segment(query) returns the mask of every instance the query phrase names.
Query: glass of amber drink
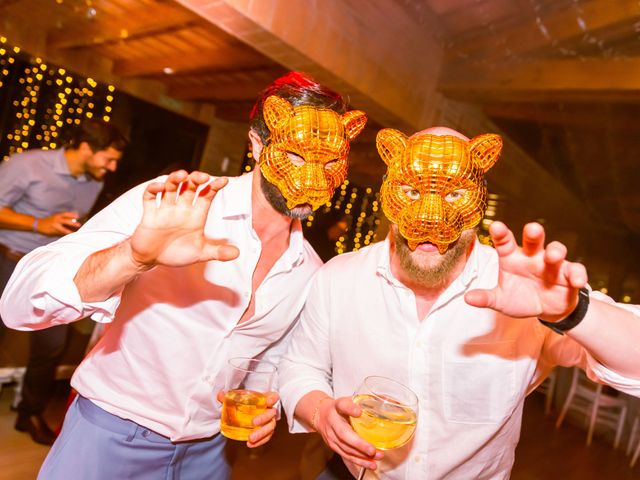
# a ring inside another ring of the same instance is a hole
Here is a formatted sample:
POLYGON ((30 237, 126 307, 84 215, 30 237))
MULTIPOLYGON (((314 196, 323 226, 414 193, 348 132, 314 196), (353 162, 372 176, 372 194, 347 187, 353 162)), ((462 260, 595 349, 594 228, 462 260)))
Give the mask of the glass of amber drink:
POLYGON ((234 440, 247 441, 251 432, 258 428, 253 425, 253 419, 265 411, 267 407, 266 396, 271 390, 277 366, 269 362, 255 359, 236 357, 229 360, 227 367, 224 396, 221 417, 221 433, 226 437, 234 440))
MULTIPOLYGON (((387 450, 400 447, 410 441, 414 434, 416 428, 418 413, 418 398, 412 390, 400 383, 387 377, 375 376, 370 376, 365 378, 363 382, 353 395, 353 400, 362 410, 360 417, 350 417, 350 422, 355 432, 362 438, 380 450, 387 450)), ((363 478, 365 470, 363 467, 360 472, 359 479, 363 478)))

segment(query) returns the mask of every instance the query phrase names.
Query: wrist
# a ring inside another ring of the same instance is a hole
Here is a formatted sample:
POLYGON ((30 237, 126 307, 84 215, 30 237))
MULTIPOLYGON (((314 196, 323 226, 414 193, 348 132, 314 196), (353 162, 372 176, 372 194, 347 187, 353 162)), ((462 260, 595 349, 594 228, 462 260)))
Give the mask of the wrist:
POLYGON ((589 305, 589 290, 584 287, 579 289, 577 303, 574 309, 567 316, 560 320, 552 322, 543 320, 539 318, 540 323, 561 335, 577 326, 585 318, 589 305))
POLYGON ((155 266, 155 263, 149 263, 139 260, 136 256, 133 250, 130 238, 121 244, 121 246, 125 251, 130 264, 138 273, 143 273, 151 269, 155 266))
POLYGON ((311 421, 310 421, 312 429, 317 432, 318 432, 318 421, 320 417, 320 410, 323 403, 328 400, 334 400, 330 397, 326 396, 317 401, 315 408, 311 417, 311 421))

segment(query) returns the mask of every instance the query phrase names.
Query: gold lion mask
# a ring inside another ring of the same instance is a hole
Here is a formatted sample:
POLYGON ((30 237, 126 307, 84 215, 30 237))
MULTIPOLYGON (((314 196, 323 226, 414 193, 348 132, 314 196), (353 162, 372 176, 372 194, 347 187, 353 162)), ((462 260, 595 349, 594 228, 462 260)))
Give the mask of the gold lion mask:
POLYGON ((365 113, 357 110, 349 111, 341 115, 331 109, 306 106, 293 107, 288 101, 277 96, 270 96, 265 101, 263 109, 264 120, 270 132, 269 140, 260 155, 261 172, 269 182, 276 185, 285 198, 288 209, 307 202, 314 210, 330 200, 335 190, 345 179, 347 171, 350 142, 363 130, 367 119, 365 113), (305 161, 300 165, 296 165, 290 159, 287 153, 293 153, 305 161))
POLYGON ((398 225, 400 234, 408 241, 409 249, 414 250, 420 243, 429 242, 437 246, 441 254, 447 250, 448 246, 459 238, 464 230, 474 227, 480 222, 486 209, 487 197, 484 175, 498 159, 502 148, 502 138, 494 134, 480 135, 468 141, 453 136, 418 133, 408 138, 402 133, 393 129, 383 129, 378 133, 376 141, 378 152, 388 167, 386 176, 381 188, 381 205, 387 218, 398 225))

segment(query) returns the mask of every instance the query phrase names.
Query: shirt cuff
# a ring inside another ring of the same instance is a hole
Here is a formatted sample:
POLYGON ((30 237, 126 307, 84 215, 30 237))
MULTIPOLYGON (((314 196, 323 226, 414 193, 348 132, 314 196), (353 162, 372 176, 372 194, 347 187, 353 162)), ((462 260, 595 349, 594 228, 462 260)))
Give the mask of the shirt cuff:
POLYGON ((83 303, 78 290, 74 282, 74 278, 81 265, 92 252, 88 252, 84 255, 66 256, 51 260, 51 264, 43 278, 36 285, 35 292, 30 298, 31 303, 34 308, 50 316, 52 324, 64 324, 89 316, 95 321, 102 323, 107 323, 112 321, 116 310, 121 300, 122 289, 104 301, 83 303))

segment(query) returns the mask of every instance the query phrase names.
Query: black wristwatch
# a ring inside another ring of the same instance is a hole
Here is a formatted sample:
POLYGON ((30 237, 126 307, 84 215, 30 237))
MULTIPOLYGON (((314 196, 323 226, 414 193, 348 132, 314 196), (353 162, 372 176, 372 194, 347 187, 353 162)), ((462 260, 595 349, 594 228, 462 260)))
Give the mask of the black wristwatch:
POLYGON ((578 302, 574 310, 566 317, 562 320, 557 322, 550 322, 538 319, 542 324, 559 334, 564 336, 564 332, 570 330, 579 324, 585 316, 587 312, 589 304, 589 290, 583 287, 579 289, 578 298, 578 302))

